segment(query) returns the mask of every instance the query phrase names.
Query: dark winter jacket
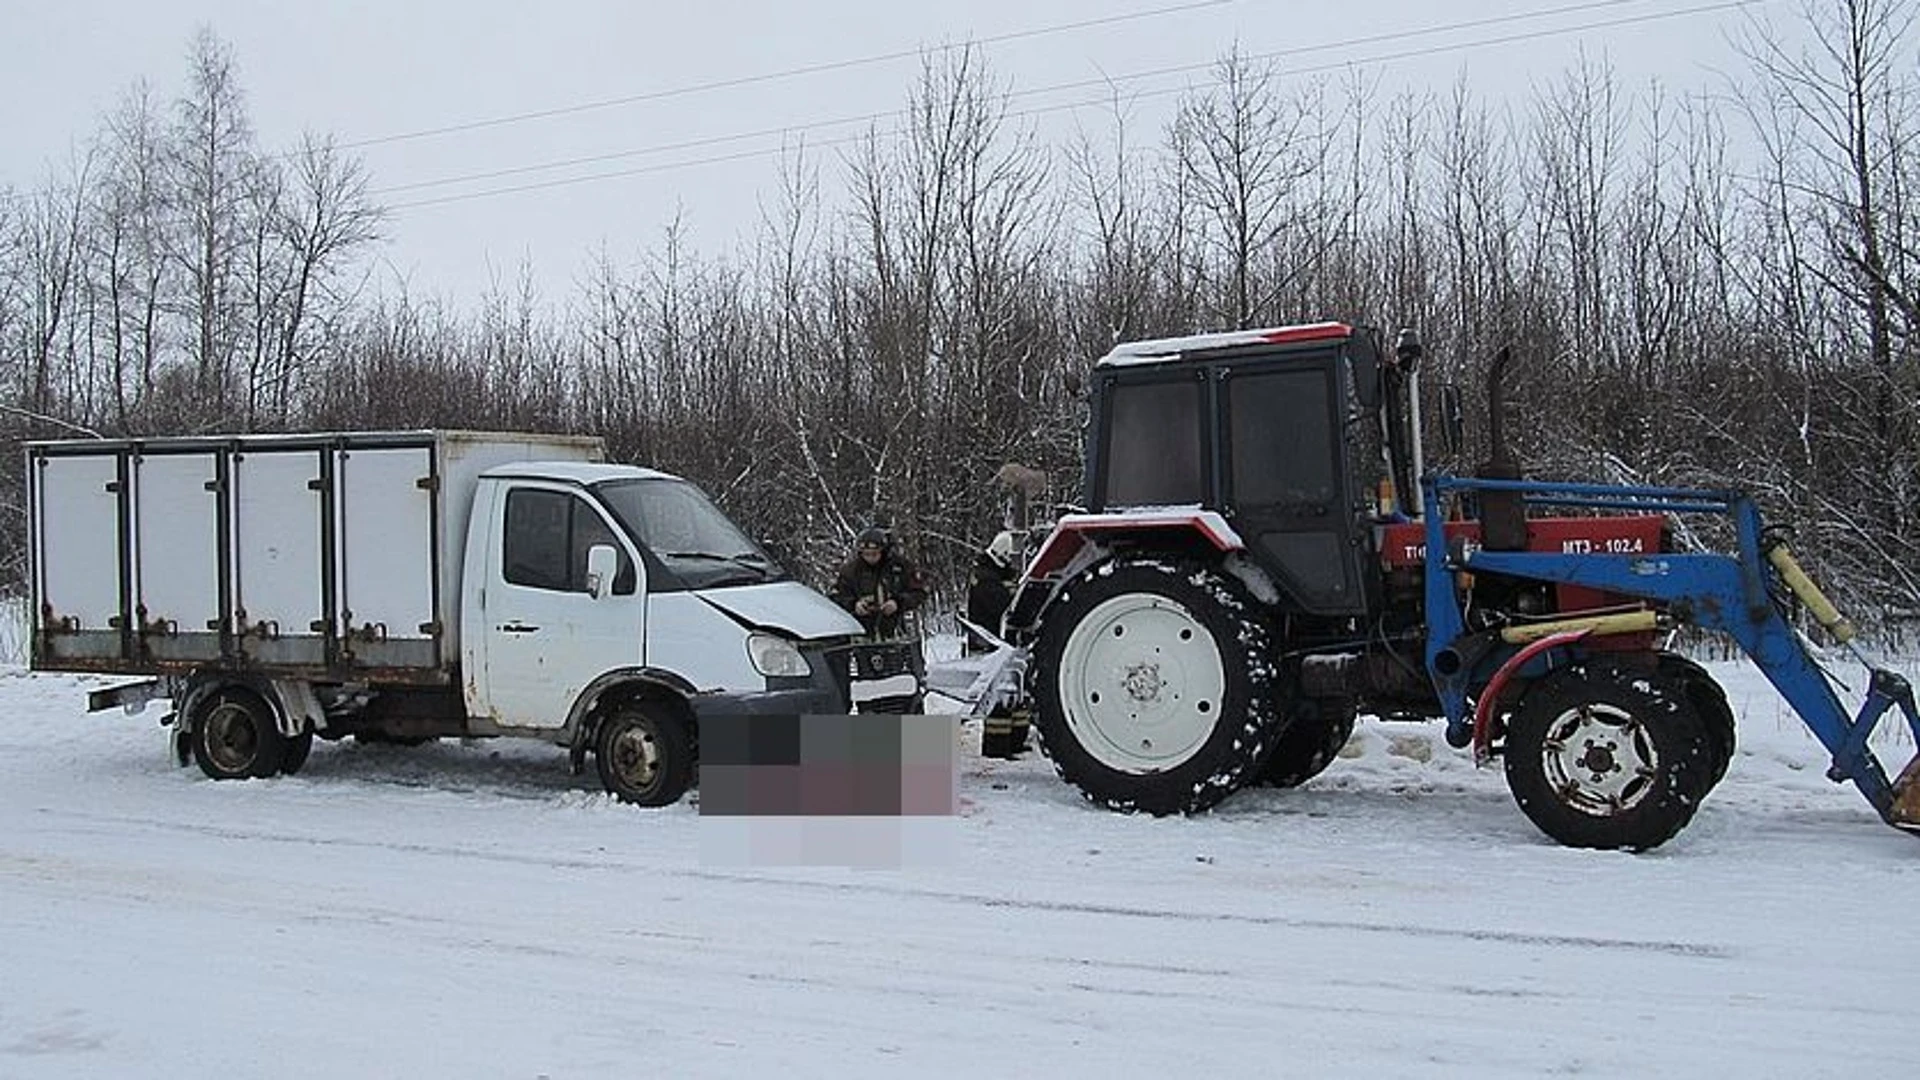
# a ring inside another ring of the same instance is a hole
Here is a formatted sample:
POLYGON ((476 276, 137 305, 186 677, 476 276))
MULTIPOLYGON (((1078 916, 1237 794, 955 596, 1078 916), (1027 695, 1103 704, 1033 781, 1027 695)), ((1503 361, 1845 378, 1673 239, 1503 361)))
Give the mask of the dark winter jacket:
POLYGON ((1003 566, 988 553, 982 552, 975 561, 969 573, 967 599, 967 619, 996 635, 1001 632, 1001 620, 1011 600, 1011 586, 1015 576, 1012 570, 1003 566))
POLYGON ((903 614, 918 606, 926 597, 926 586, 923 574, 915 565, 890 546, 879 562, 869 565, 858 553, 842 566, 830 593, 832 600, 861 619, 869 635, 884 639, 899 636, 903 614), (896 603, 898 610, 892 615, 881 614, 880 607, 889 598, 896 603), (864 616, 858 612, 858 603, 863 597, 871 602, 871 612, 864 616))

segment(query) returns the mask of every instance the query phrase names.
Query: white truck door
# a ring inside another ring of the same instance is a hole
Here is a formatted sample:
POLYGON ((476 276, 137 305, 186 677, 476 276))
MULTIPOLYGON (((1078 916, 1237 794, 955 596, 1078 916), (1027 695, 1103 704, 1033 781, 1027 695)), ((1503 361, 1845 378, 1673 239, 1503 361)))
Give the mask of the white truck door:
POLYGON ((486 708, 490 719, 506 727, 555 728, 563 726, 576 699, 597 676, 614 669, 637 667, 645 662, 645 572, 632 550, 595 504, 576 492, 533 482, 501 484, 493 519, 500 527, 490 538, 484 606, 486 708), (618 569, 609 595, 596 599, 589 591, 586 572, 588 550, 598 543, 615 547, 618 569))
POLYGON ((438 664, 442 628, 437 623, 434 503, 430 487, 431 457, 427 447, 383 448, 341 449, 336 458, 336 548, 338 560, 338 632, 344 655, 354 666, 430 668, 438 664))
POLYGON ((327 662, 321 479, 323 475, 320 450, 270 450, 250 448, 231 457, 232 512, 231 565, 233 610, 230 614, 241 653, 255 663, 323 665, 327 662))
POLYGON ((35 513, 39 611, 35 611, 35 629, 61 629, 40 639, 51 657, 99 659, 122 656, 119 622, 122 609, 120 467, 117 455, 108 453, 84 456, 42 456, 37 459, 35 513))
POLYGON ((134 541, 135 605, 138 629, 149 655, 166 660, 215 660, 221 655, 221 607, 217 472, 215 453, 209 450, 187 453, 137 454, 133 457, 132 537, 134 541))

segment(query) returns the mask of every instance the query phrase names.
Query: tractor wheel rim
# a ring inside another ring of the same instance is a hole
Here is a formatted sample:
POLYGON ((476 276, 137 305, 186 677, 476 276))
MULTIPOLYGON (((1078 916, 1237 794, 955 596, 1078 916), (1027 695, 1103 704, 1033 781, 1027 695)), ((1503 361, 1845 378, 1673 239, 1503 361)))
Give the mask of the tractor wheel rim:
POLYGON ((1610 817, 1633 809, 1654 791, 1660 764, 1659 754, 1645 724, 1628 711, 1607 703, 1586 703, 1561 713, 1550 725, 1541 751, 1544 770, 1550 785, 1568 807, 1596 817, 1610 817))
POLYGON ((205 742, 208 755, 221 770, 228 772, 240 772, 250 768, 259 751, 259 735, 249 711, 243 707, 232 703, 222 703, 210 712, 205 721, 206 727, 205 742))
POLYGON ((654 784, 660 772, 661 752, 658 741, 652 731, 639 726, 629 726, 614 738, 612 752, 615 772, 623 784, 635 791, 644 791, 654 784))
POLYGON ((1079 744, 1101 765, 1128 774, 1150 774, 1177 767, 1206 743, 1218 724, 1226 686, 1225 664, 1211 632, 1184 605, 1155 594, 1124 594, 1099 604, 1073 627, 1063 650, 1059 683, 1062 711, 1079 744))

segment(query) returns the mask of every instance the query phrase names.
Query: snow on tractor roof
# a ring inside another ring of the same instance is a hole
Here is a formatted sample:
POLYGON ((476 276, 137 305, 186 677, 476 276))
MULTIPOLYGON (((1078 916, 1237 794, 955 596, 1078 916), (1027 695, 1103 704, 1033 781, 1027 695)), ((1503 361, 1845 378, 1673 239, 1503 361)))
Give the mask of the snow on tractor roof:
POLYGON ((1189 353, 1246 345, 1283 344, 1312 341, 1333 341, 1345 339, 1353 333, 1350 324, 1329 321, 1253 330, 1220 332, 1124 343, 1116 346, 1096 363, 1097 368, 1160 362, 1178 358, 1189 353))

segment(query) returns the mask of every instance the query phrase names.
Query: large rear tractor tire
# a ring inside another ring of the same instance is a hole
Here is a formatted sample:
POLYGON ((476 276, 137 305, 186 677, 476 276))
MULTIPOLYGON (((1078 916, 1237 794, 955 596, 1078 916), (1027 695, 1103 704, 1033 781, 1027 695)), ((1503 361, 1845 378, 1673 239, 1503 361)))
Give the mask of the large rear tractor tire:
POLYGON ((1061 776, 1092 801, 1116 810, 1161 814, 1198 812, 1209 808, 1254 777, 1285 723, 1274 703, 1270 629, 1243 588, 1224 574, 1196 563, 1138 558, 1102 564, 1068 584, 1044 616, 1034 656, 1035 718, 1043 748, 1061 776))
POLYGON ((1534 824, 1555 841, 1577 848, 1650 850, 1670 839, 1689 822, 1710 785, 1716 750, 1688 696, 1664 682, 1597 664, 1571 667, 1546 676, 1533 685, 1508 716, 1504 748, 1506 777, 1515 801, 1534 824))
POLYGON ((189 747, 196 763, 207 777, 218 780, 270 777, 281 770, 286 750, 286 740, 279 730, 273 708, 255 692, 236 686, 225 686, 208 693, 194 705, 189 747))
POLYGON ((1356 724, 1356 709, 1350 700, 1326 698, 1301 698, 1289 710, 1291 719, 1279 737, 1261 772, 1260 782, 1268 786, 1286 788, 1296 787, 1318 775, 1331 765, 1351 737, 1356 724))
POLYGON ((651 702, 624 706, 602 720, 595 735, 596 764, 604 789, 624 802, 651 807, 671 805, 680 799, 692 782, 694 764, 691 737, 684 719, 669 709, 651 702))
POLYGON ((1709 790, 1723 779, 1736 751, 1736 721, 1723 688, 1702 666, 1683 656, 1664 652, 1657 655, 1658 672, 1666 680, 1680 684, 1709 738, 1713 752, 1713 762, 1709 790))

